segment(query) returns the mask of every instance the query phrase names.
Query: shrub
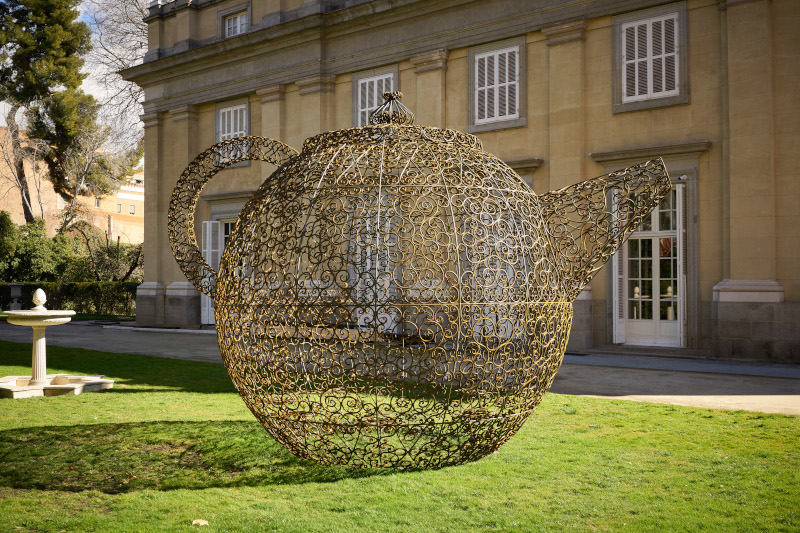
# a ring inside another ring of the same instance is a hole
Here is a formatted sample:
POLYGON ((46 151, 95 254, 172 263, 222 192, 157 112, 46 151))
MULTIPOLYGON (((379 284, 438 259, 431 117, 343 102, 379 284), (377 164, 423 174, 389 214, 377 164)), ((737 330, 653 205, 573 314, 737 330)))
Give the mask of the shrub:
MULTIPOLYGON (((32 307, 32 294, 38 288, 42 288, 48 299, 44 306, 50 309, 68 309, 84 314, 131 315, 135 315, 135 298, 138 282, 104 282, 50 282, 24 283, 22 287, 22 296, 19 301, 23 309, 32 307)), ((5 310, 9 309, 11 304, 9 284, 0 284, 0 309, 5 310)))

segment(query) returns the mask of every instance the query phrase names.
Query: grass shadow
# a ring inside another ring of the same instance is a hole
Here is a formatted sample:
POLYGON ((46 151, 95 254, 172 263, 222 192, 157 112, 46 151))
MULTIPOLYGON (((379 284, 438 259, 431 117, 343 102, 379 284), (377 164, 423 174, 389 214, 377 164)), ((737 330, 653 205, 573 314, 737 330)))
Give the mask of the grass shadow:
POLYGON ((295 457, 273 439, 255 422, 233 421, 210 421, 206 422, 158 422, 40 427, 0 431, 0 487, 15 489, 29 489, 77 492, 93 490, 113 494, 145 490, 204 489, 214 487, 232 487, 333 482, 348 478, 359 478, 391 474, 390 470, 368 469, 322 465, 295 457))

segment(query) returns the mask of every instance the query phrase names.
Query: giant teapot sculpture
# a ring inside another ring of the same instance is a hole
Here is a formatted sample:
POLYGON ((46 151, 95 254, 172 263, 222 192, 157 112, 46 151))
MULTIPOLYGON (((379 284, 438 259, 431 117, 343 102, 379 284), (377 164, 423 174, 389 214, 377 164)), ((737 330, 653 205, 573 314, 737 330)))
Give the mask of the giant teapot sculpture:
POLYGON ((473 136, 451 130, 412 125, 413 115, 398 101, 399 93, 384 93, 385 103, 372 114, 369 126, 326 133, 307 139, 300 154, 280 142, 251 135, 218 143, 197 157, 182 174, 173 193, 169 214, 169 237, 177 260, 190 282, 213 299, 219 344, 225 365, 241 397, 265 429, 294 455, 327 464, 401 468, 437 467, 476 460, 496 450, 522 426, 549 388, 562 361, 571 325, 573 299, 668 191, 670 182, 660 159, 539 196, 506 164, 482 150, 481 142, 473 136), (244 207, 223 252, 217 273, 206 263, 196 243, 193 212, 203 185, 222 168, 247 160, 265 161, 278 166, 244 207))

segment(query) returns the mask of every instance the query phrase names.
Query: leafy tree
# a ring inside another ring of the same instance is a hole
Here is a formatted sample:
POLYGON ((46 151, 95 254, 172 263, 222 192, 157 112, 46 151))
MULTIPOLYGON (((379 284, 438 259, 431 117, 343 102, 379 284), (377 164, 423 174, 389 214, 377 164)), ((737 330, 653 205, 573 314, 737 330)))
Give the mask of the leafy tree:
MULTIPOLYGON (((35 124, 36 136, 52 148, 45 157, 50 171, 50 178, 56 185, 57 190, 65 188, 58 183, 65 179, 58 158, 59 149, 63 148, 84 124, 93 122, 96 114, 85 114, 88 107, 93 104, 93 99, 78 89, 85 76, 80 71, 83 61, 82 57, 90 48, 90 30, 86 24, 77 20, 79 0, 3 0, 0 4, 0 99, 10 104, 6 120, 11 139, 11 149, 16 176, 27 176, 20 124, 20 112, 27 113, 35 124)), ((26 221, 31 222, 36 218, 31 208, 30 195, 26 180, 21 180, 20 189, 23 196, 23 210, 26 221)))
POLYGON ((10 268, 18 246, 19 232, 17 225, 12 220, 10 214, 4 211, 0 211, 0 280, 5 280, 5 272, 10 268))
POLYGON ((8 282, 57 281, 63 281, 65 272, 69 270, 72 263, 75 259, 77 248, 75 241, 63 235, 57 235, 52 240, 46 236, 44 220, 38 219, 17 228, 18 232, 13 238, 15 244, 13 252, 6 260, 2 260, 5 269, 0 272, 0 278, 8 282))

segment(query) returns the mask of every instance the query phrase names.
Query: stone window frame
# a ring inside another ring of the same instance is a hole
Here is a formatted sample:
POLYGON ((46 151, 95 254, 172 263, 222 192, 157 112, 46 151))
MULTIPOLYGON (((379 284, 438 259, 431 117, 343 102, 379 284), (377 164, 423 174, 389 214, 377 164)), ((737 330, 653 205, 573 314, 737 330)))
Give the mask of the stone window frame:
POLYGON ((360 71, 352 74, 352 83, 351 87, 352 97, 352 113, 351 122, 353 127, 358 127, 359 123, 360 103, 359 98, 360 94, 359 87, 360 82, 373 78, 384 77, 387 75, 392 75, 392 91, 400 91, 400 83, 399 68, 397 64, 360 71))
POLYGON ((613 114, 690 103, 690 98, 688 67, 688 16, 685 2, 677 2, 612 17, 612 62, 613 114), (678 94, 670 96, 660 96, 623 103, 622 26, 628 24, 672 14, 677 15, 678 61, 677 67, 678 85, 678 94))
POLYGON ((129 214, 131 215, 135 215, 136 213, 136 208, 135 204, 130 204, 129 207, 129 214))
POLYGON ((117 203, 116 213, 121 213, 122 211, 122 205, 121 203, 117 203))
POLYGON ((252 28, 251 3, 248 1, 223 9, 217 10, 217 35, 220 40, 223 40, 237 37, 242 35, 252 28), (226 20, 232 16, 240 15, 244 13, 247 17, 247 28, 243 31, 230 36, 227 35, 226 30, 226 20))
POLYGON ((526 42, 525 35, 513 38, 489 43, 469 48, 467 54, 468 69, 467 92, 467 133, 475 133, 527 126, 527 65, 526 42), (476 108, 475 104, 476 94, 476 57, 480 55, 516 47, 518 51, 518 70, 517 87, 518 105, 516 118, 495 121, 476 124, 476 108))
MULTIPOLYGON (((220 115, 221 111, 231 108, 245 106, 245 112, 246 127, 242 136, 250 135, 252 126, 250 101, 248 97, 243 97, 239 98, 215 103, 214 127, 214 143, 220 143, 220 115)), ((236 168, 250 165, 250 161, 244 161, 231 165, 225 168, 236 168)))

